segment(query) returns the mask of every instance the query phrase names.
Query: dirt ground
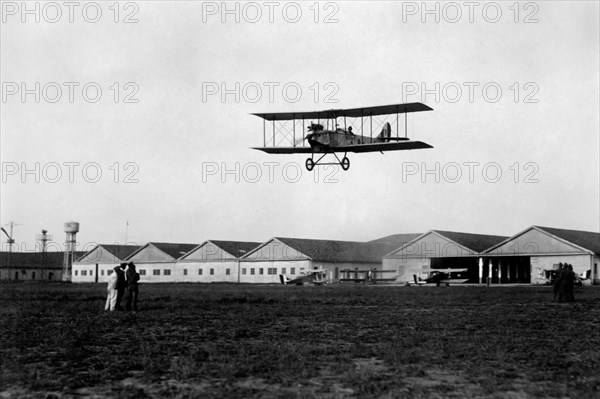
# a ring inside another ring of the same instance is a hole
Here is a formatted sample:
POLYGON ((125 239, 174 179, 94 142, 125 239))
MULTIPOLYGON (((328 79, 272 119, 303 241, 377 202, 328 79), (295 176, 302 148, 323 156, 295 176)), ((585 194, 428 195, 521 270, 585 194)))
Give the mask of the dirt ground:
POLYGON ((344 398, 348 397, 417 398, 600 398, 600 287, 577 287, 575 303, 553 303, 551 288, 523 286, 503 287, 405 287, 352 285, 300 286, 206 284, 149 284, 140 286, 140 308, 139 312, 104 312, 105 284, 78 284, 0 283, 0 398, 70 398, 91 397, 140 398, 253 397, 344 398))

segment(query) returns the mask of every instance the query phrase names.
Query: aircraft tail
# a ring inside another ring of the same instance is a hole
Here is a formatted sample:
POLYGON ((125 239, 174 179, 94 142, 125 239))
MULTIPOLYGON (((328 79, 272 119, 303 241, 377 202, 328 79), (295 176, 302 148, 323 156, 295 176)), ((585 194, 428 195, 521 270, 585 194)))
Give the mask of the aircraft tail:
POLYGON ((382 141, 387 142, 391 136, 391 126, 389 122, 385 122, 387 123, 383 126, 383 128, 381 132, 376 138, 380 141, 382 141))
POLYGON ((287 279, 285 275, 281 274, 279 276, 280 278, 280 282, 285 285, 287 285, 287 279))

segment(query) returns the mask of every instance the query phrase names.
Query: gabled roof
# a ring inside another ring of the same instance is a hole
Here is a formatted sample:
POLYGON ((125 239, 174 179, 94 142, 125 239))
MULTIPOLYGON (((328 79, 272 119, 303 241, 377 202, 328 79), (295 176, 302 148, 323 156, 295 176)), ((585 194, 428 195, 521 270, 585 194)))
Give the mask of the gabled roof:
POLYGON ((120 261, 125 259, 142 247, 139 245, 131 245, 109 244, 99 244, 95 246, 95 247, 88 251, 83 253, 83 255, 76 258, 76 262, 80 261, 93 252, 98 249, 104 250, 115 258, 115 261, 120 261))
POLYGON ((391 250, 389 244, 384 244, 349 241, 322 240, 279 237, 273 238, 316 261, 337 263, 348 262, 381 262, 383 255, 391 250))
POLYGON ((130 254, 127 258, 128 259, 133 257, 142 251, 149 246, 153 246, 167 255, 174 259, 178 259, 180 258, 198 246, 198 244, 182 243, 175 243, 153 242, 149 242, 135 251, 130 254))
POLYGON ((369 241, 369 243, 373 243, 392 244, 397 246, 397 248, 403 246, 412 241, 418 237, 419 237, 424 233, 407 233, 405 234, 396 234, 383 237, 373 240, 369 241))
POLYGON ((509 237, 504 236, 486 235, 458 232, 435 230, 431 230, 477 253, 479 253, 507 239, 509 237))
MULTIPOLYGON (((5 252, 0 252, 0 267, 5 268, 11 267, 12 268, 37 268, 62 269, 64 260, 64 252, 11 252, 13 253, 5 252)), ((78 258, 85 253, 81 251, 75 251, 75 257, 78 258)))
POLYGON ((584 231, 561 229, 538 226, 532 226, 532 227, 543 231, 590 251, 600 256, 600 233, 584 231))
POLYGON ((212 243, 226 252, 237 258, 240 258, 259 246, 262 243, 258 242, 230 241, 218 240, 208 240, 212 243))

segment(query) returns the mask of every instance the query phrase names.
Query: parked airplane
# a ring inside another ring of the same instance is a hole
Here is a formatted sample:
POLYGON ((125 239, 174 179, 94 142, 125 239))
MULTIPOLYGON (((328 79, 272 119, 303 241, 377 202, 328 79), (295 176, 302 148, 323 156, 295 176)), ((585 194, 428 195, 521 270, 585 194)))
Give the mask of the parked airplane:
POLYGON ((316 269, 306 272, 302 272, 299 276, 292 279, 283 274, 279 274, 281 283, 285 285, 301 285, 308 284, 321 285, 330 283, 327 271, 323 269, 316 269))
POLYGON ((408 282, 407 285, 415 285, 436 284, 436 286, 441 286, 439 285, 444 284, 449 287, 450 283, 459 284, 467 282, 468 280, 465 275, 468 269, 433 269, 429 270, 427 277, 423 278, 413 274, 413 282, 408 282))

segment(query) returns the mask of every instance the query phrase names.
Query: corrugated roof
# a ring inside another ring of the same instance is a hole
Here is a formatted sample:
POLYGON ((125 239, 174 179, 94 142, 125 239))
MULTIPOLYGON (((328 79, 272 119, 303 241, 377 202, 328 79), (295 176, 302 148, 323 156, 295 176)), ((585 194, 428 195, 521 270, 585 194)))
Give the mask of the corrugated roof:
POLYGON ((569 242, 591 251, 600 256, 600 233, 584 231, 561 229, 538 226, 532 226, 569 242))
POLYGON ((151 242, 147 243, 152 245, 164 252, 175 259, 178 259, 192 250, 200 244, 178 243, 165 243, 151 242))
MULTIPOLYGON (((62 269, 64 258, 64 252, 12 252, 12 255, 7 252, 0 252, 0 267, 23 268, 37 268, 62 269), (9 261, 9 256, 10 258, 10 264, 9 261)), ((81 256, 86 252, 79 251, 75 251, 75 259, 81 256)))
POLYGON ((479 253, 507 239, 509 237, 504 236, 486 235, 458 232, 435 230, 431 230, 475 252, 479 253))
POLYGON ((357 262, 380 263, 384 255, 395 248, 394 244, 368 243, 362 242, 344 241, 307 239, 276 237, 275 238, 283 243, 309 257, 314 261, 330 262, 334 263, 349 262, 357 262))
POLYGON ((232 255, 237 258, 239 258, 256 248, 262 243, 258 242, 251 242, 235 241, 213 240, 208 240, 212 243, 226 252, 232 255))

